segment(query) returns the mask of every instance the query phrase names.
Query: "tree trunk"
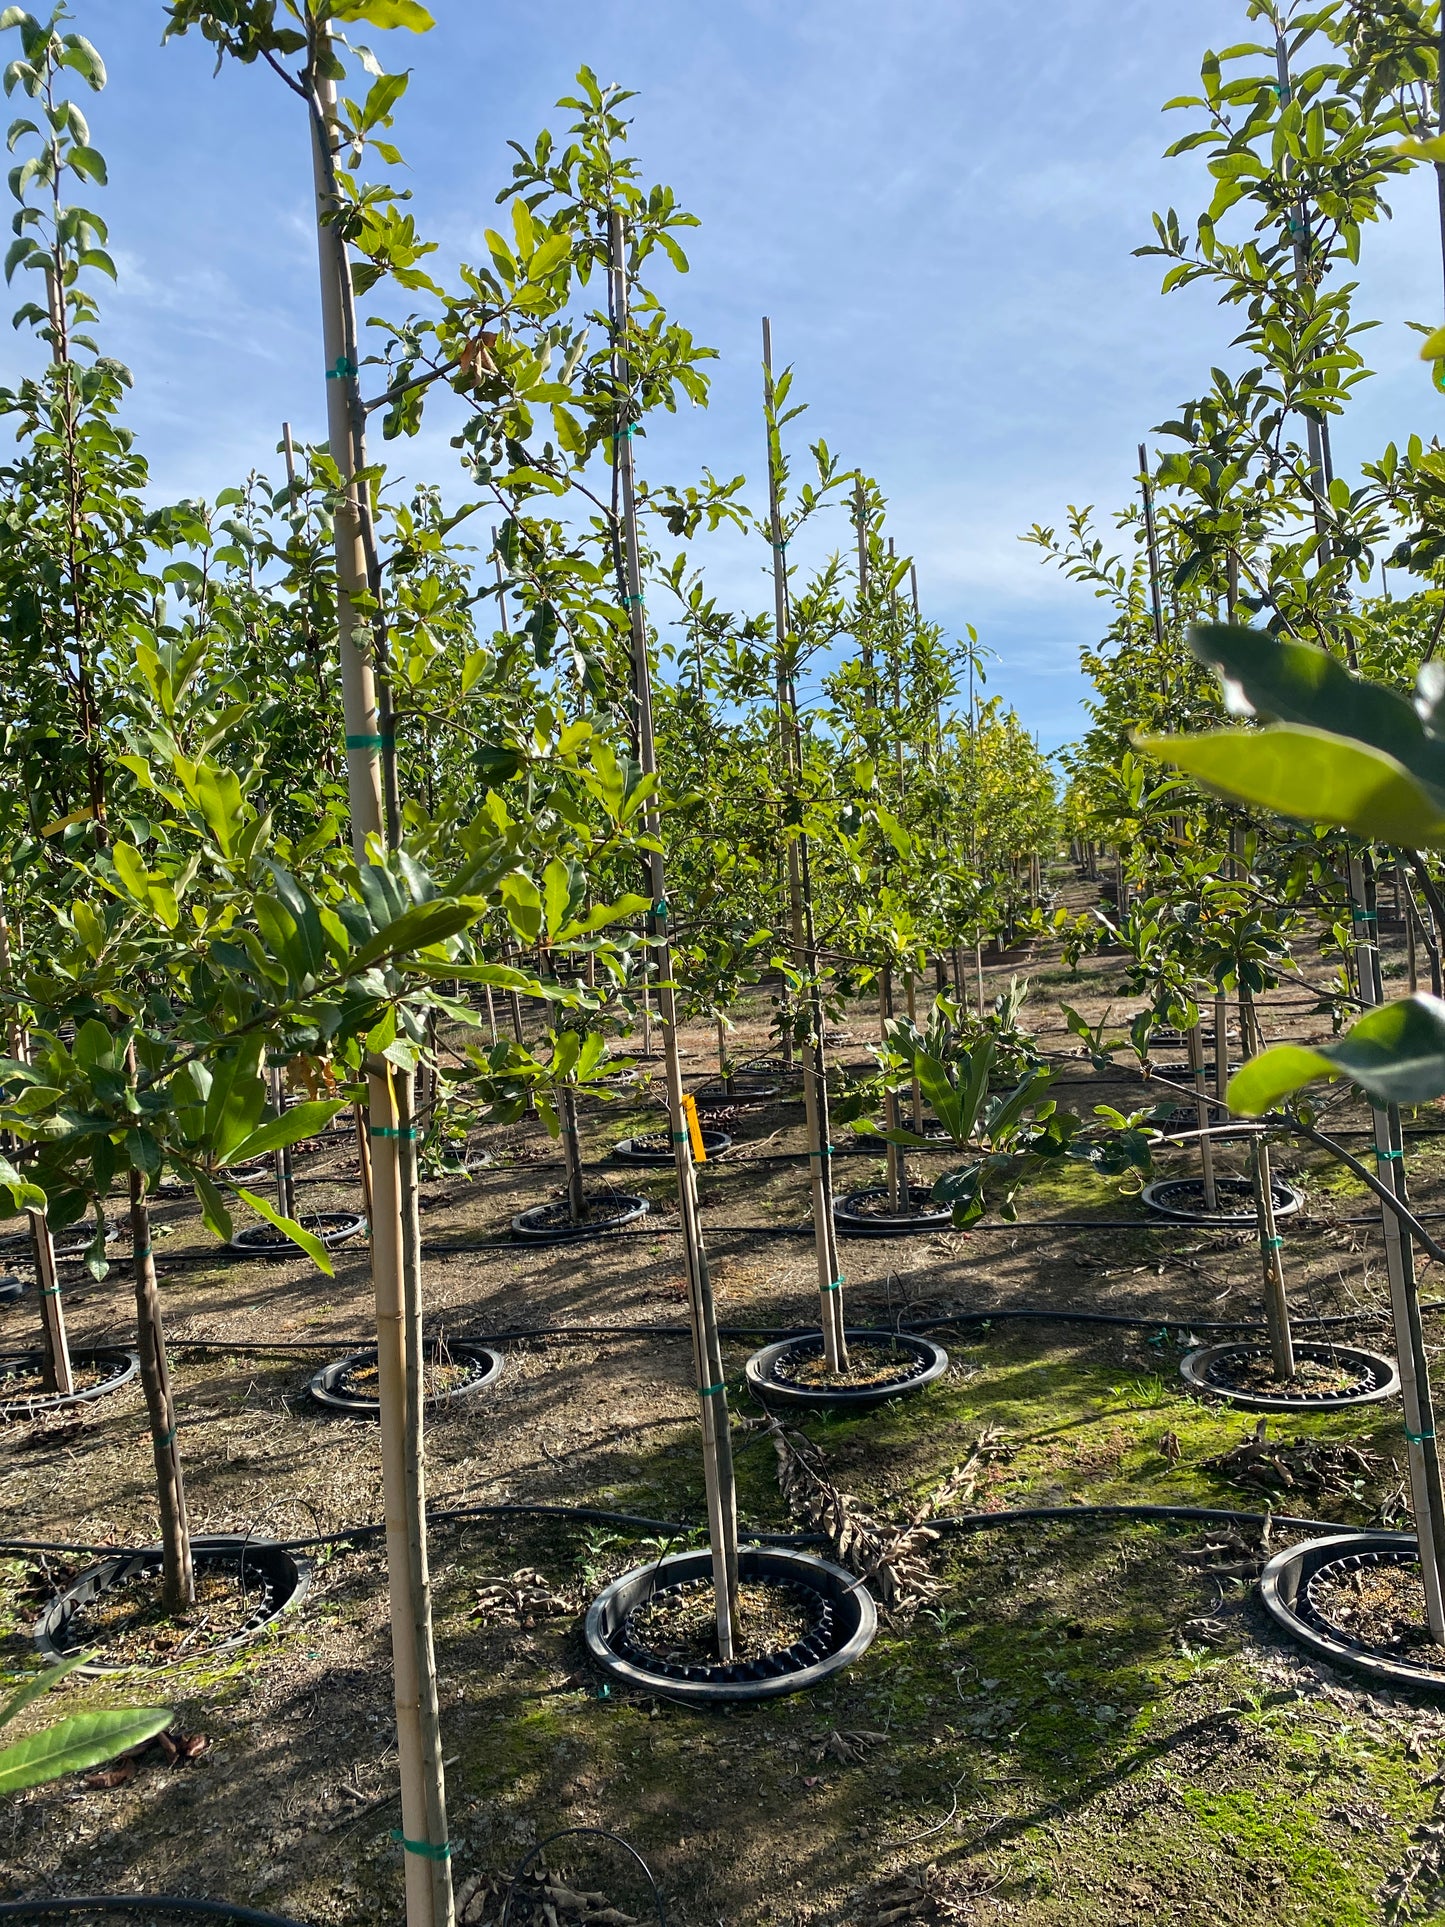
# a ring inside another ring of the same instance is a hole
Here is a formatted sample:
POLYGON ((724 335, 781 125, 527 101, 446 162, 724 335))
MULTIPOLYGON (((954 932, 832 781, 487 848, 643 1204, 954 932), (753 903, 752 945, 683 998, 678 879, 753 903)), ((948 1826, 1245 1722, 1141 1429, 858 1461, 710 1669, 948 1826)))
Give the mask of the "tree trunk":
POLYGON ((169 1374, 151 1240, 150 1220, 143 1174, 132 1167, 129 1182, 129 1209, 140 1372, 152 1439, 163 1564, 164 1610, 173 1617, 180 1617, 194 1604, 195 1588, 185 1490, 177 1439, 177 1421, 169 1374))
POLYGON ((574 1225, 587 1221, 589 1211, 585 1190, 575 1091, 565 1085, 559 1092, 559 1113, 567 1176, 569 1219, 574 1225))
MULTIPOLYGON (((906 1210, 908 1202, 908 1179, 902 1147, 890 1142, 887 1147, 887 1177, 889 1208, 894 1215, 900 1215, 906 1210)), ((885 965, 880 977, 879 1021, 881 1038, 886 1042, 888 1021, 893 1017, 892 968, 885 965)), ((885 1096, 885 1128, 892 1133, 898 1131, 902 1122, 896 1093, 890 1091, 885 1096)))

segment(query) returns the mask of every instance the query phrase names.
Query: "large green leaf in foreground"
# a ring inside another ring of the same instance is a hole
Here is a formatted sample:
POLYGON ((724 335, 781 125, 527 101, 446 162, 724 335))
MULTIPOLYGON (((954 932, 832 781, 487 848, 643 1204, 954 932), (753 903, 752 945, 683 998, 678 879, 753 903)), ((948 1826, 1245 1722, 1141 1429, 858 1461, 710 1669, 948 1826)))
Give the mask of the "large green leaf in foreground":
POLYGON ((1215 731, 1190 736, 1138 737, 1137 747, 1186 771, 1205 787, 1231 801, 1308 822, 1341 827, 1368 838, 1410 848, 1445 844, 1445 811, 1393 756, 1316 728, 1276 724, 1267 728, 1215 731))
POLYGON ((1417 1104, 1445 1095, 1445 1001, 1422 994, 1387 1004, 1366 1014, 1336 1043, 1315 1048, 1288 1044, 1271 1047, 1247 1063, 1230 1080, 1227 1095, 1230 1108, 1241 1115, 1259 1115, 1272 1109, 1281 1098, 1317 1079, 1346 1077, 1377 1103, 1417 1104))
POLYGON ((0 1749, 0 1796, 17 1793, 52 1781, 69 1773, 90 1769, 161 1733, 174 1718, 170 1709, 142 1708, 84 1713, 65 1718, 27 1738, 0 1749))

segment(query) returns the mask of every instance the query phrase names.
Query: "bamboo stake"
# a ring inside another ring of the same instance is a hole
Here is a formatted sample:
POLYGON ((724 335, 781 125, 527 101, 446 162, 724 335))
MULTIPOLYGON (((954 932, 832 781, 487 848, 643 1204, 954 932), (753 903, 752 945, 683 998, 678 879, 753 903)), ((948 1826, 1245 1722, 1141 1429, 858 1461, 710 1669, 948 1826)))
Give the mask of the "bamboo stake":
MULTIPOLYGON (((799 957, 807 985, 803 1000, 806 1030, 801 1051, 822 1343, 829 1372, 840 1373, 848 1369, 842 1274, 838 1257, 833 1209, 825 1052, 822 1040, 823 1025, 808 839, 801 832, 788 840, 787 855, 790 917, 795 954, 799 957)), ((802 767, 796 689, 786 656, 792 625, 780 496, 781 453, 773 426, 774 381, 770 319, 764 316, 762 323, 769 489, 769 520, 775 607, 776 691, 782 788, 789 790, 801 783, 802 767)))
MULTIPOLYGON (((979 868, 978 849, 979 807, 979 722, 978 699, 975 687, 975 649, 971 644, 969 654, 970 772, 971 780, 970 843, 970 862, 977 881, 979 868)), ((974 950, 977 1014, 981 1021, 985 1014, 985 989, 982 958, 982 925, 976 920, 974 950)))
MULTIPOLYGON (((1292 1380, 1296 1370, 1282 1258, 1282 1241, 1278 1235, 1273 1198, 1272 1161, 1267 1137, 1262 1132, 1251 1140, 1252 1172, 1257 1228, 1263 1273, 1266 1320, 1275 1372, 1282 1381, 1292 1380)), ((1242 1042, 1246 1056, 1255 1054, 1261 1043, 1251 992, 1241 987, 1239 1004, 1242 1042)), ((1216 1076, 1227 1063, 1227 1051, 1221 1049, 1218 1032, 1216 1038, 1216 1076)))
POLYGON ((1165 637, 1160 578, 1160 570, 1152 486, 1146 444, 1140 443, 1138 447, 1146 536, 1146 545, 1153 626, 1162 667, 1164 658, 1165 637))
MULTIPOLYGON (((1435 1417, 1412 1246, 1395 1213, 1382 1204, 1381 1217, 1400 1377, 1411 1491, 1428 1625, 1435 1643, 1445 1645, 1445 1503, 1435 1417)), ((1384 1002, 1372 879, 1359 858, 1351 859, 1351 897, 1365 899, 1365 910, 1357 916, 1356 957, 1363 1004, 1370 1009, 1384 1002)), ((1398 1104, 1370 1107, 1380 1176, 1401 1202, 1408 1202, 1402 1122, 1398 1104)))
MULTIPOLYGON (((294 1217, 294 1189, 291 1154, 289 1146, 282 1146, 274 1153, 273 1164, 279 1213, 287 1217, 294 1217)), ((269 1074, 271 1101, 278 1119, 282 1114, 284 1109, 284 1095, 280 1068, 272 1068, 269 1074)))
MULTIPOLYGON (((922 1094, 920 1081, 916 1073, 911 1080, 911 1121, 914 1134, 919 1136, 923 1135, 922 1094)), ((905 975, 905 1010, 910 1023, 916 1026, 916 982, 913 974, 910 970, 905 975)))
MULTIPOLYGON (((657 966, 670 1130, 674 1149, 696 1373, 701 1407, 703 1455, 720 1659, 727 1663, 734 1656, 738 1589, 736 1496, 725 1380, 710 1276, 697 1207, 696 1179, 684 1110, 673 968, 659 806, 655 794, 644 804, 644 830, 655 846, 646 857, 652 904, 647 921, 657 966)), ((609 291, 612 321, 612 374, 617 407, 614 447, 621 485, 622 528, 639 761, 644 776, 655 776, 657 766, 653 721, 651 673, 636 502, 636 485, 630 400, 631 370, 625 346, 629 312, 622 216, 614 207, 608 225, 609 291)))
MULTIPOLYGON (((1212 1139, 1210 1132, 1211 1115, 1200 1032, 1200 1021, 1197 1017, 1195 1023, 1188 1028, 1187 1036, 1192 1079, 1197 1093, 1196 1102, 1197 1119, 1200 1135, 1201 1170, 1206 1209, 1212 1214, 1216 1211, 1217 1199, 1212 1139)), ((1216 1031, 1215 1046, 1217 1067, 1221 1053, 1225 1048, 1220 1033, 1216 1031)))
MULTIPOLYGON (((48 1218, 45 1210, 30 1210, 26 1214, 36 1272, 41 1320, 42 1381, 47 1392, 57 1396, 71 1396, 75 1389, 62 1296, 48 1218)), ((8 983, 13 983, 13 959, 10 927, 3 899, 0 899, 0 973, 8 983)), ((7 1027, 12 1058, 21 1063, 29 1062, 29 1038, 17 1018, 12 1016, 7 1027)))
MULTIPOLYGON (((1382 1204, 1381 1217, 1404 1409, 1411 1491, 1428 1625, 1435 1643, 1445 1645, 1445 1501, 1412 1247, 1393 1212, 1382 1204)), ((1368 1008, 1384 1002, 1377 936, 1378 925, 1373 851, 1364 858, 1350 857, 1348 874, 1355 939, 1353 947, 1358 994, 1368 1008)), ((1399 1106, 1371 1107, 1377 1158, 1397 1198, 1405 1197, 1406 1178, 1399 1106)), ((1329 435, 1323 424, 1306 419, 1315 525, 1322 563, 1330 558, 1323 498, 1331 478, 1329 435)), ((1296 284, 1302 295, 1308 286, 1306 203, 1300 194, 1290 223, 1296 284)), ((1276 56, 1281 102, 1290 99, 1291 83, 1285 34, 1277 31, 1276 56)), ((1352 633, 1347 627, 1343 639, 1348 667, 1358 668, 1352 633)), ((1442 19, 1442 49, 1445 45, 1445 23, 1442 19)), ((1286 156, 1286 179, 1292 170, 1286 156)))
MULTIPOLYGON (((416 1447, 422 1415, 410 1409, 400 1121, 390 1065, 375 1057, 367 1062, 372 1265, 376 1318, 384 1502, 408 1927, 450 1927, 454 1917, 442 1761, 435 1739, 437 1695, 428 1585, 414 1553, 425 1534, 424 1467, 416 1447)), ((334 81, 317 73, 311 119, 330 450, 344 484, 334 517, 337 581, 337 614, 353 848, 358 866, 387 845, 382 753, 386 747, 374 675, 358 641, 364 630, 355 603, 370 587, 363 531, 366 511, 356 473, 365 461, 355 309, 345 242, 328 216, 334 211, 333 146, 336 100, 334 81)))

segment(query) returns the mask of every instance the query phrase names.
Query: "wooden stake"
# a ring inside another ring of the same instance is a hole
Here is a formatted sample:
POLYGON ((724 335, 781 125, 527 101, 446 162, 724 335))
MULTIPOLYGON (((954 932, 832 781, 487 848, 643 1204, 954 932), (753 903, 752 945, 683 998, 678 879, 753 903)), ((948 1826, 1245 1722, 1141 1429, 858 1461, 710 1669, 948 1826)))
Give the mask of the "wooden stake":
MULTIPOLYGON (((734 1656, 738 1585, 736 1497, 725 1381, 711 1282, 697 1207, 696 1179, 684 1116, 674 978, 659 807, 655 795, 644 806, 644 829, 657 846, 646 858, 652 904, 647 921, 658 972, 658 998, 663 1037, 670 1131, 674 1150, 696 1372, 701 1407, 704 1474, 707 1496, 719 1656, 726 1663, 734 1656)), ((651 675, 637 516, 630 369, 626 347, 629 311, 622 215, 614 208, 609 217, 609 288, 612 322, 612 371, 617 410, 613 445, 621 486, 621 514, 639 758, 644 776, 656 774, 651 675)))
MULTIPOLYGON (((42 1339, 42 1380, 48 1394, 71 1397, 75 1389, 62 1296, 48 1218, 44 1210, 33 1210, 26 1213, 37 1277, 42 1339)), ((8 984, 13 984, 13 959, 10 928, 4 904, 0 898, 0 973, 8 984)), ((11 1056, 19 1063, 29 1062, 29 1039, 22 1024, 13 1015, 7 1026, 11 1056)))
MULTIPOLYGON (((375 1302, 384 1502, 408 1927, 451 1927, 454 1916, 441 1754, 435 1743, 437 1691, 426 1572, 415 1554, 425 1535, 424 1468, 419 1448, 421 1413, 411 1409, 403 1224, 402 1126, 390 1065, 378 1057, 367 1062, 373 1289, 375 1302)), ((372 861, 368 843, 386 849, 382 717, 371 665, 358 643, 364 627, 355 602, 371 588, 363 532, 367 511, 356 476, 365 463, 364 415, 358 383, 359 347, 349 260, 340 231, 328 218, 334 211, 335 83, 318 72, 311 117, 330 451, 344 485, 334 516, 337 581, 337 614, 353 850, 361 867, 372 861)))
MULTIPOLYGON (((1445 1645, 1445 1499, 1433 1401, 1412 1245, 1395 1212, 1382 1204, 1381 1219, 1392 1308, 1409 1465, 1412 1509, 1419 1545, 1421 1573, 1429 1628, 1435 1643, 1445 1645)), ((1362 1001, 1367 1009, 1384 1003, 1373 874, 1357 856, 1351 859, 1350 890, 1357 905, 1355 949, 1362 1001)), ((1408 1201, 1402 1121, 1399 1105, 1371 1106, 1377 1166, 1382 1181, 1402 1203, 1408 1201)))
MULTIPOLYGON (((815 1250, 820 1302, 820 1325, 825 1359, 830 1373, 848 1370, 842 1274, 837 1249, 833 1207, 826 1068, 821 997, 808 838, 799 832, 787 844, 788 887, 793 953, 806 979, 802 1065, 815 1250)), ((781 787, 791 792, 801 780, 802 766, 796 690, 787 659, 791 614, 780 492, 781 454, 772 425, 774 384, 770 320, 762 322, 769 490, 770 532, 775 607, 776 689, 781 787)))
MULTIPOLYGON (((1278 1235, 1273 1201, 1271 1156, 1267 1138, 1262 1133, 1251 1140, 1253 1184, 1258 1235, 1264 1279, 1265 1310, 1274 1367, 1278 1377, 1286 1382, 1294 1377, 1295 1362, 1282 1259, 1282 1242, 1278 1235)), ((1251 993, 1241 988, 1239 1004, 1242 1042, 1248 1057, 1259 1049, 1259 1032, 1251 993)), ((1222 1051, 1216 1034, 1216 1069, 1227 1060, 1227 1051, 1222 1051)))

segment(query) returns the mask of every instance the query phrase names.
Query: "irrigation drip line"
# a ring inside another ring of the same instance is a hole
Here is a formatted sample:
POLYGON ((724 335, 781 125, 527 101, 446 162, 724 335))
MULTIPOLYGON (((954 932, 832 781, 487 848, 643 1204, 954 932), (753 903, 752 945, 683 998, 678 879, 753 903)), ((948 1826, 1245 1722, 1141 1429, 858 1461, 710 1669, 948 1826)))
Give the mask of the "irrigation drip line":
MULTIPOLYGON (((1274 1513, 1199 1506, 1116 1502, 1082 1502, 1074 1505, 1012 1508, 929 1519, 930 1527, 962 1534, 1019 1524, 1064 1522, 1093 1517, 1174 1519, 1194 1523, 1247 1525, 1326 1533, 1351 1532, 1350 1525, 1274 1513)), ((427 1511, 427 1526, 498 1516, 556 1517, 627 1526, 649 1533, 681 1537, 706 1532, 706 1525, 652 1518, 588 1507, 526 1502, 499 1502, 427 1511)), ((367 1522, 340 1530, 292 1540, 264 1542, 282 1551, 302 1551, 384 1537, 385 1522, 367 1522)), ((119 1558, 141 1548, 33 1542, 0 1538, 0 1553, 78 1554, 119 1558)), ((827 1544, 827 1536, 820 1533, 778 1533, 739 1527, 739 1541, 798 1547, 827 1544)))
MULTIPOLYGON (((1201 1332, 1255 1332, 1269 1329, 1262 1320, 1197 1319, 1166 1314, 1129 1314, 1032 1307, 1007 1307, 957 1312, 935 1318, 897 1322, 889 1328, 903 1334, 920 1334, 954 1327, 1011 1322, 1056 1322, 1132 1329, 1201 1332)), ((581 1339, 658 1338, 689 1338, 692 1332, 685 1324, 654 1324, 508 1328, 493 1332, 432 1334, 441 1340, 451 1336, 459 1343, 494 1345, 517 1342, 569 1342, 581 1339)), ((266 1341, 173 1337, 168 1341, 172 1350, 197 1350, 244 1356, 272 1353, 339 1353, 374 1349, 375 1339, 324 1338, 302 1341, 266 1341)), ((1388 1322, 1388 1309, 1328 1315, 1290 1311, 1293 1325, 1339 1329, 1388 1322)), ((816 1328, 811 1325, 719 1325, 721 1338, 771 1342, 810 1335, 816 1328)), ((1445 1311, 1445 1298, 1421 1301, 1421 1311, 1445 1311)))
MULTIPOLYGON (((1204 1231, 1227 1234, 1237 1229, 1228 1225, 1204 1226, 1163 1218, 1073 1218, 980 1222, 958 1235, 1011 1234, 1026 1231, 1129 1231, 1194 1234, 1204 1231)), ((575 1250, 582 1241, 532 1242, 503 1237, 487 1240, 422 1244, 422 1256, 434 1258, 477 1255, 494 1252, 522 1256, 575 1250)), ((285 1259, 293 1255, 282 1248, 260 1254, 235 1253, 223 1246, 211 1251, 154 1254, 157 1270, 214 1264, 229 1260, 252 1262, 258 1257, 285 1259)), ((748 1224, 738 1225, 708 1222, 703 1227, 706 1234, 730 1237, 812 1237, 811 1222, 785 1225, 748 1224)), ((1321 1233, 1345 1227, 1378 1227, 1379 1219, 1373 1213, 1325 1220, 1302 1217, 1291 1220, 1295 1232, 1321 1233)), ((681 1233, 679 1223, 654 1220, 643 1227, 602 1233, 609 1243, 638 1242, 681 1233)), ((1415 1211, 1414 1216, 1422 1223, 1445 1219, 1445 1209, 1415 1211)), ((1236 1235, 1253 1236, 1253 1224, 1241 1221, 1236 1235)), ((113 1266, 129 1263, 128 1253, 112 1254, 113 1266)), ((353 1249, 359 1254, 367 1248, 359 1238, 353 1249)), ((934 1235, 954 1235, 949 1227, 934 1235)))
POLYGON ((0 1902, 0 1918, 23 1920, 96 1912, 109 1913, 170 1913, 237 1923, 237 1927, 303 1927, 291 1918, 235 1904, 175 1896, 109 1895, 82 1897, 50 1897, 0 1902))
MULTIPOLYGON (((1127 1231, 1192 1234, 1203 1231, 1250 1236, 1255 1228, 1243 1220, 1239 1225, 1197 1225, 1181 1219, 1159 1218, 1071 1218, 978 1222, 959 1235, 1008 1234, 1029 1231, 1127 1231)), ((504 1252, 516 1256, 573 1251, 581 1241, 534 1242, 503 1237, 493 1239, 421 1244, 422 1256, 434 1258, 504 1252)), ((156 1268, 162 1270, 217 1264, 229 1260, 254 1262, 258 1257, 284 1259, 294 1256, 282 1247, 259 1254, 239 1252, 220 1246, 204 1252, 155 1253, 156 1268)), ((812 1237, 811 1221, 785 1225, 704 1223, 706 1234, 729 1237, 812 1237)), ((1378 1216, 1370 1213, 1327 1220, 1302 1217, 1291 1220, 1294 1232, 1322 1233, 1346 1227, 1379 1228, 1378 1216)), ((657 1220, 638 1227, 600 1233, 610 1243, 638 1242, 681 1233, 677 1222, 657 1220)), ((1413 1212, 1420 1223, 1445 1220, 1444 1208, 1413 1212)), ((117 1267, 129 1262, 128 1253, 110 1253, 111 1264, 117 1267)), ((359 1238, 353 1249, 358 1255, 367 1248, 359 1238)), ((934 1235, 953 1235, 951 1226, 934 1235)), ((18 1256, 12 1263, 26 1264, 30 1261, 18 1256)), ((346 1257, 346 1246, 337 1248, 346 1257)))

